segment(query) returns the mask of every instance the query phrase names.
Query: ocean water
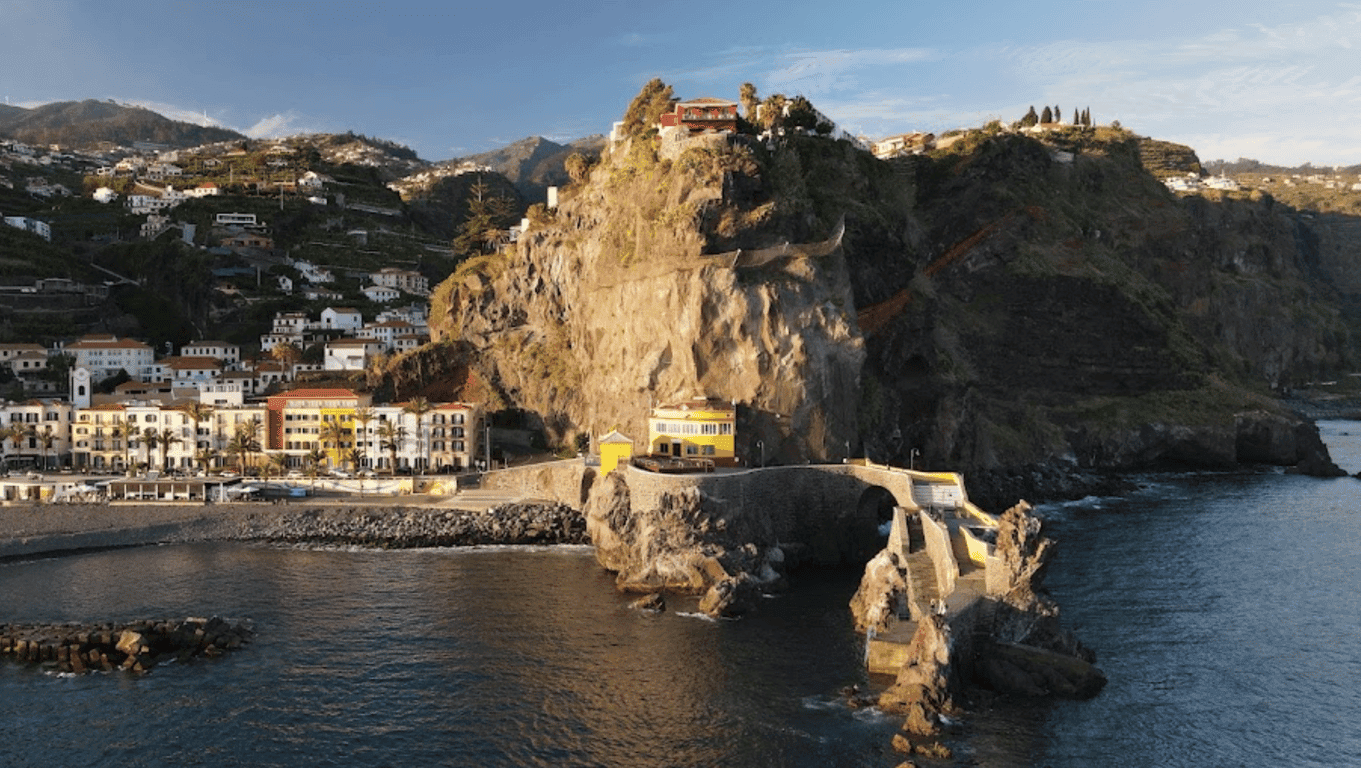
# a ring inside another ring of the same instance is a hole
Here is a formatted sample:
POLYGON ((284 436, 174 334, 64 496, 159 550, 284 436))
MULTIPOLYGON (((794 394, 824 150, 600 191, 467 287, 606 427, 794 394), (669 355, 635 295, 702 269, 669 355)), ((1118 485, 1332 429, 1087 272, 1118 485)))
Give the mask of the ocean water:
MULTIPOLYGON (((838 689, 864 680, 861 640, 852 633, 846 606, 859 574, 840 571, 800 573, 793 590, 742 621, 714 622, 696 616, 692 601, 675 600, 662 615, 633 612, 585 548, 384 551, 287 549, 208 543, 122 550, 0 565, 0 621, 72 621, 213 615, 253 620, 257 642, 223 659, 160 667, 149 675, 59 676, 0 662, 0 766, 326 765, 347 766, 886 766, 900 762, 887 746, 898 719, 843 705, 838 689)), ((1361 765, 1361 576, 1354 557, 1361 539, 1361 480, 1321 480, 1264 472, 1152 476, 1130 496, 1042 507, 1060 547, 1047 581, 1068 623, 1095 649, 1111 683, 1087 702, 994 702, 967 717, 963 732, 948 737, 960 764, 1078 766, 1361 765)), ((1350 471, 1361 470, 1361 423, 1323 423, 1335 460, 1350 471)))

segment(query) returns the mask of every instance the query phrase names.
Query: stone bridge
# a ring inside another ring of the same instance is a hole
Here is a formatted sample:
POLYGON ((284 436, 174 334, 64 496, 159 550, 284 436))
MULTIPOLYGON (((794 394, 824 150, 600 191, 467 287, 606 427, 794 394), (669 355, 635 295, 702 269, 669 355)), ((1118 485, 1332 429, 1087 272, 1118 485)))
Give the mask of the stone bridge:
MULTIPOLYGON (((661 474, 629 466, 624 470, 633 509, 656 509, 665 493, 696 487, 707 497, 723 504, 727 515, 763 514, 771 520, 774 535, 778 541, 812 543, 815 561, 863 563, 884 547, 883 526, 892 520, 894 507, 903 508, 908 519, 916 519, 922 510, 946 510, 969 506, 961 474, 917 471, 859 461, 849 463, 794 465, 699 474, 661 474)), ((496 471, 483 476, 482 488, 515 492, 523 497, 553 500, 583 509, 596 471, 577 459, 496 471)))

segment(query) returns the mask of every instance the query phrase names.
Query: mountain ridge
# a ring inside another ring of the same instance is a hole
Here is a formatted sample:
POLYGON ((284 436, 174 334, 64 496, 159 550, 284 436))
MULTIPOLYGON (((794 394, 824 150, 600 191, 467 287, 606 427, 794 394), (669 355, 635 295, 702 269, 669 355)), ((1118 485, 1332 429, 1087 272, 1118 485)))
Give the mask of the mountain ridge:
POLYGON ((12 107, 0 111, 0 136, 31 144, 56 144, 90 148, 104 142, 125 146, 140 142, 161 144, 174 148, 185 148, 222 141, 246 139, 244 135, 229 129, 198 125, 172 119, 144 107, 123 105, 115 102, 88 99, 81 101, 55 102, 32 108, 12 107))

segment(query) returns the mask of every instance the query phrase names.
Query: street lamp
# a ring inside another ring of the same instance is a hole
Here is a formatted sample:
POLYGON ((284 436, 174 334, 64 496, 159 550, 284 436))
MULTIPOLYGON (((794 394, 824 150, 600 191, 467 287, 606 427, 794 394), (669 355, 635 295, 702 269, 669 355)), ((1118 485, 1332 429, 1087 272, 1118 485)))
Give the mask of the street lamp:
POLYGON ((757 440, 758 446, 760 453, 760 462, 759 466, 764 468, 764 445, 763 440, 757 440))
POLYGON ((491 443, 490 438, 490 431, 491 427, 489 418, 484 418, 484 424, 485 438, 484 443, 485 465, 485 471, 491 471, 490 447, 491 443))
POLYGON ((916 448, 912 448, 910 452, 910 469, 913 470, 915 469, 915 459, 920 455, 920 451, 916 448))

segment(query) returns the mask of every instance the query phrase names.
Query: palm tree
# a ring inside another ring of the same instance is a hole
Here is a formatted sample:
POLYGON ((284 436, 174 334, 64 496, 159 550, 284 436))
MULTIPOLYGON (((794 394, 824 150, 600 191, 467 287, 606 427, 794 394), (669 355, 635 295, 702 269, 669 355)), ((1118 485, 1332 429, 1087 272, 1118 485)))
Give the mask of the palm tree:
POLYGON ((158 441, 161 456, 160 467, 162 471, 166 470, 168 451, 172 443, 183 443, 182 438, 178 436, 172 428, 166 427, 161 430, 158 436, 158 441))
POLYGON ((193 458, 195 462, 201 465, 202 471, 206 474, 217 454, 217 450, 210 448, 203 448, 196 451, 193 458))
POLYGON ((305 456, 311 479, 314 485, 321 464, 326 461, 327 455, 325 451, 320 447, 314 445, 305 456))
POLYGON ((261 427, 259 419, 252 419, 251 421, 239 423, 235 426, 234 434, 229 441, 226 449, 228 453, 238 455, 238 470, 244 475, 248 456, 253 453, 260 450, 259 435, 261 427))
MULTIPOLYGON (((374 418, 374 412, 372 408, 366 406, 362 406, 355 409, 353 417, 354 421, 360 425, 360 429, 356 431, 356 436, 355 447, 366 450, 370 447, 369 442, 368 425, 374 418)), ((356 472, 360 467, 356 466, 356 472)))
POLYGON ((39 444, 42 460, 41 468, 44 470, 48 469, 47 453, 54 447, 57 437, 51 425, 47 423, 42 431, 36 434, 39 444))
POLYGON ((145 463, 149 468, 153 453, 160 443, 160 433, 153 427, 145 427, 141 434, 141 442, 147 450, 147 458, 145 463))
POLYGON ((333 418, 324 422, 320 430, 320 438, 323 444, 335 444, 334 454, 328 454, 328 457, 334 455, 336 463, 342 462, 341 449, 342 445, 350 435, 343 422, 338 418, 333 418))
POLYGON ((196 401, 190 403, 183 408, 185 412, 194 423, 194 445, 196 452, 199 447, 198 440, 201 422, 207 419, 212 413, 212 407, 200 402, 196 401))
POLYGON ((130 432, 128 425, 123 421, 121 417, 115 416, 112 422, 109 432, 116 444, 121 442, 124 462, 123 461, 123 468, 125 472, 129 464, 129 460, 128 456, 130 445, 130 439, 128 439, 130 432))
POLYGON ((390 474, 395 475, 397 463, 397 454, 406 440, 406 432, 405 427, 392 421, 384 421, 379 428, 378 433, 381 443, 381 447, 389 451, 391 456, 390 465, 390 474))
POLYGON ((23 425, 17 422, 13 422, 0 428, 0 446, 6 440, 10 441, 13 451, 17 453, 20 449, 20 442, 26 435, 26 431, 23 425))
POLYGON ((344 459, 357 474, 360 469, 360 465, 366 455, 364 451, 358 447, 354 447, 344 453, 344 459))
POLYGON ((418 396, 413 398, 401 408, 403 412, 415 415, 417 432, 416 436, 418 452, 422 460, 420 469, 423 474, 425 467, 429 462, 429 452, 426 447, 427 443, 424 433, 423 416, 433 410, 435 406, 424 397, 418 396))
POLYGON ((287 471, 287 454, 279 451, 269 454, 265 467, 265 473, 267 477, 271 474, 276 474, 282 477, 287 471))

